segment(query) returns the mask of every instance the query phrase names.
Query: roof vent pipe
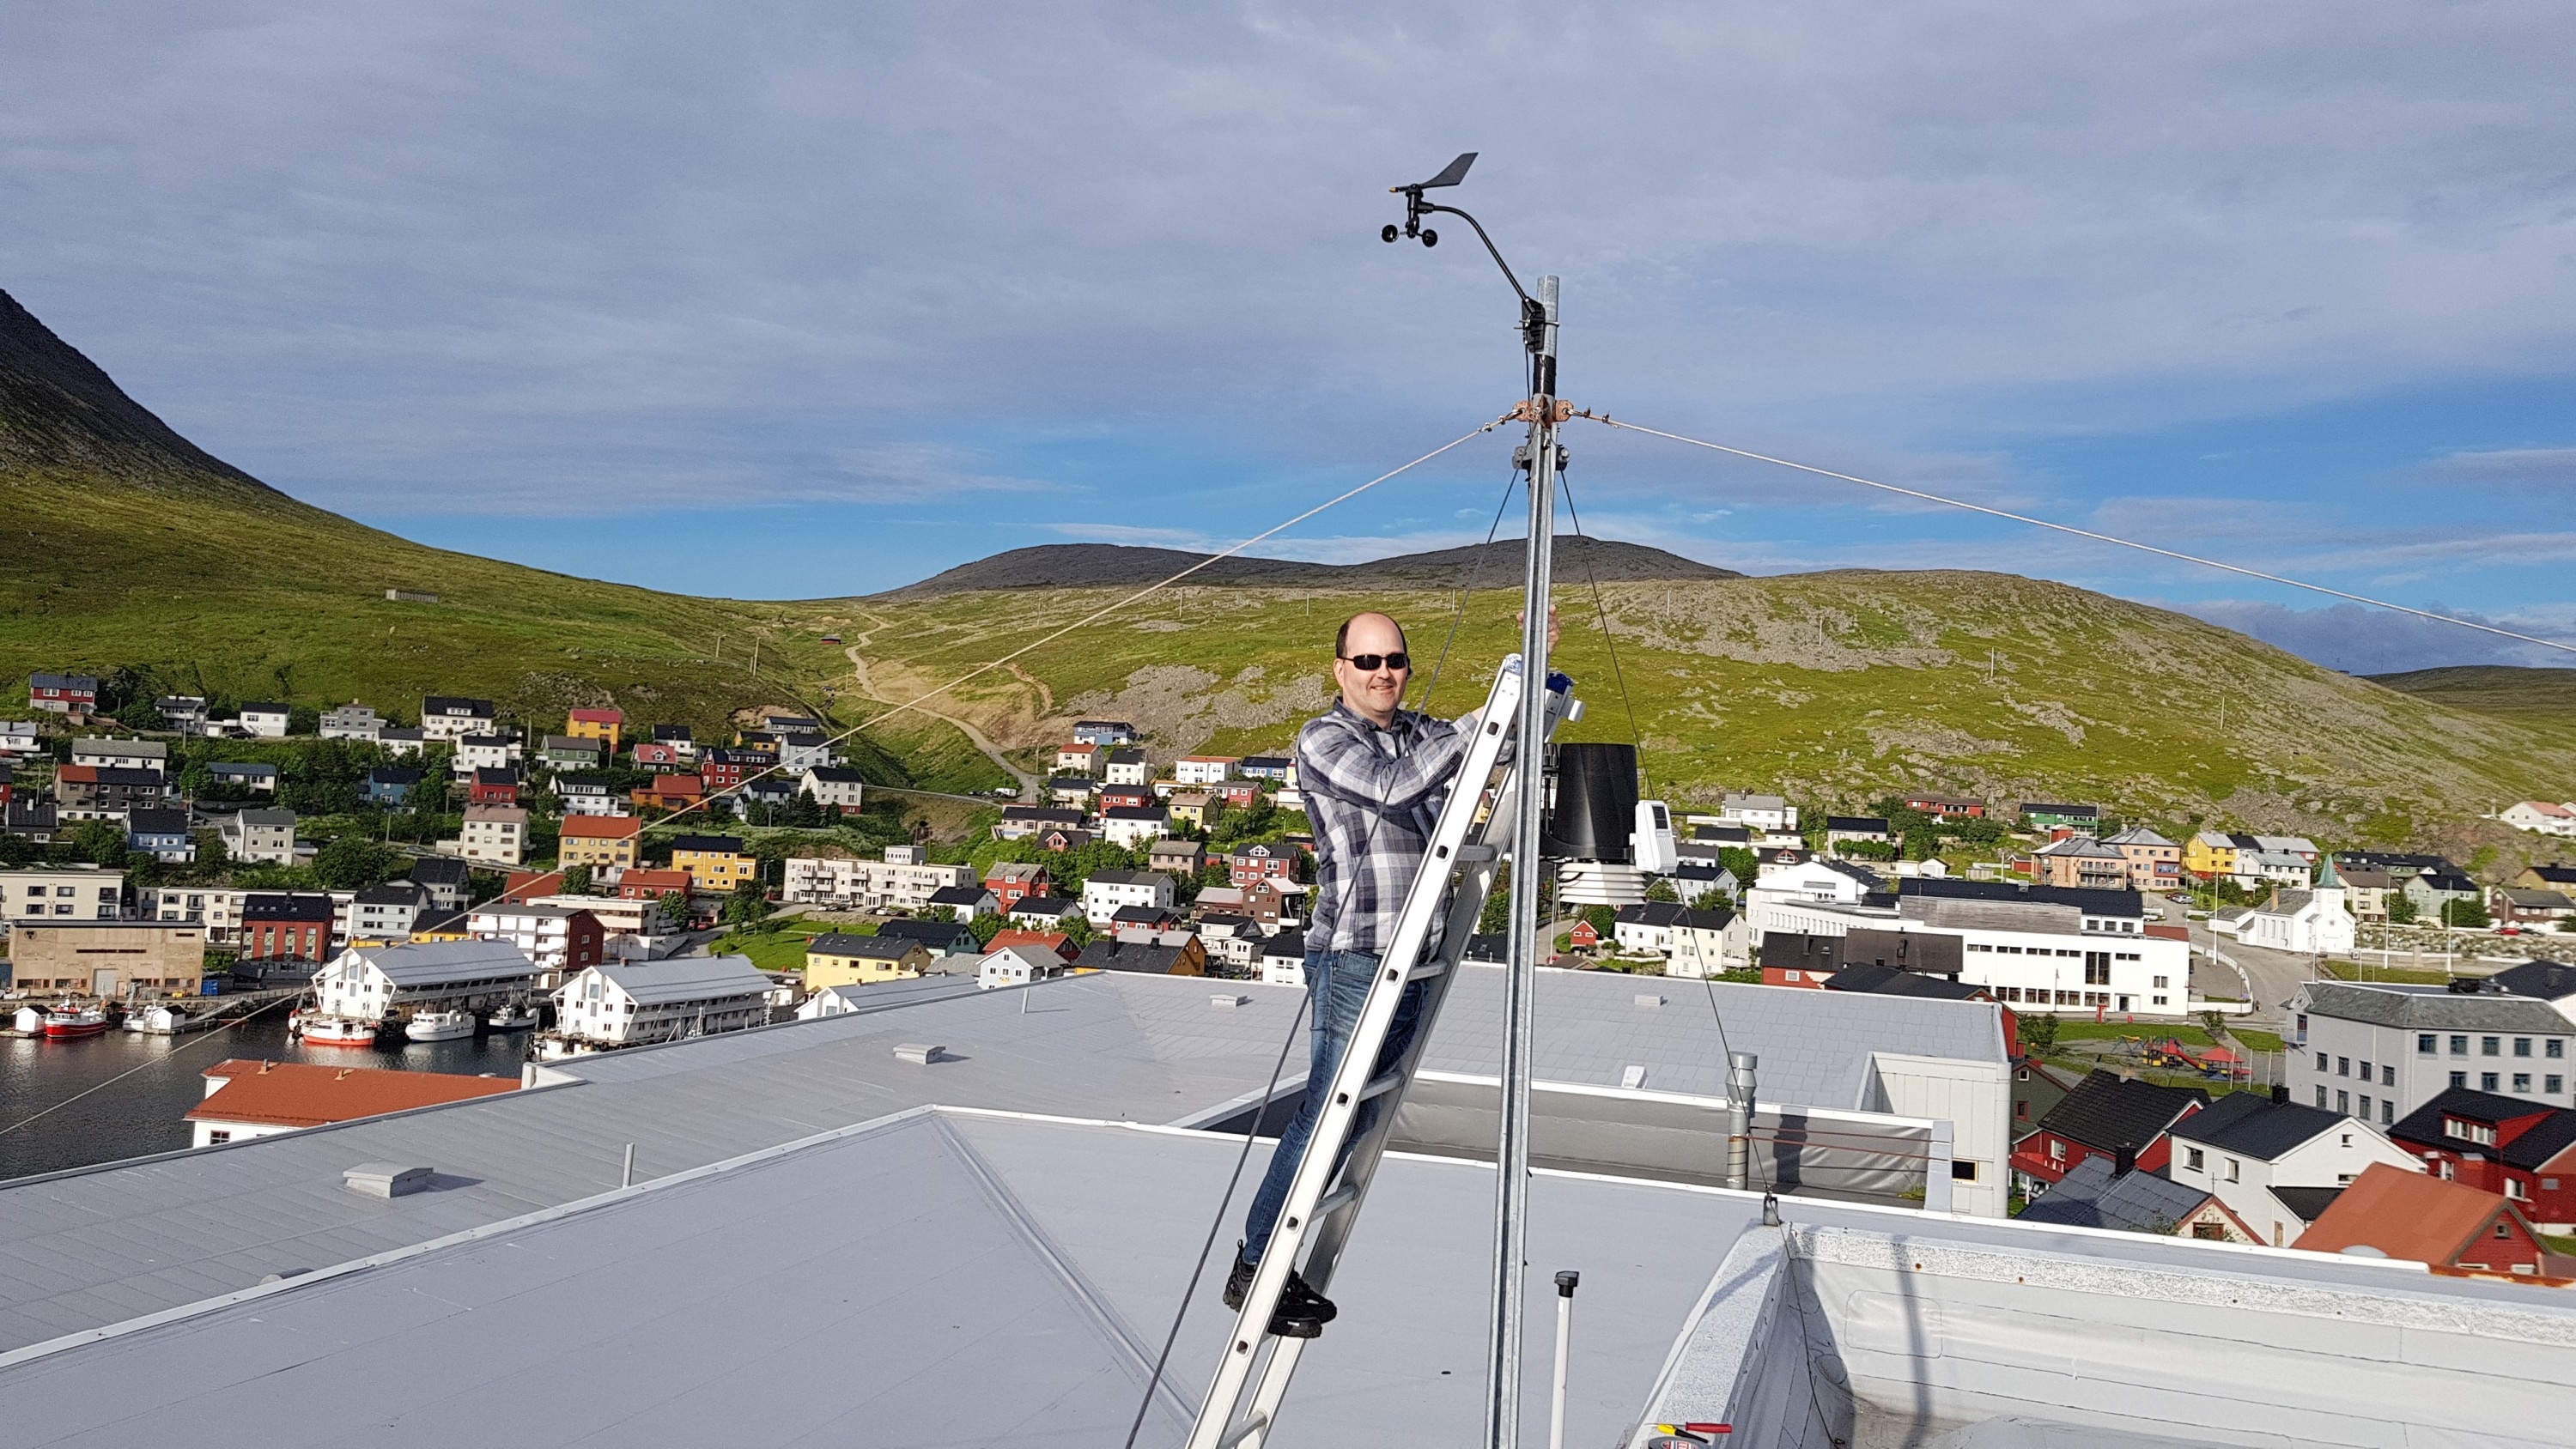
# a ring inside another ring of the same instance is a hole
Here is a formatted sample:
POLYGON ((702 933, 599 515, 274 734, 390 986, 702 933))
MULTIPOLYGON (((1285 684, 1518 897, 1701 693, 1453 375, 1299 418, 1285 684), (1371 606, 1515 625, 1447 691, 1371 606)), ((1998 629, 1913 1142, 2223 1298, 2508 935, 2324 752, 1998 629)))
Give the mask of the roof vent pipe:
POLYGON ((1731 1189, 1744 1190, 1749 1188, 1750 1170, 1750 1134, 1756 1099, 1758 1056, 1751 1053, 1731 1053, 1728 1086, 1726 1184, 1731 1189))

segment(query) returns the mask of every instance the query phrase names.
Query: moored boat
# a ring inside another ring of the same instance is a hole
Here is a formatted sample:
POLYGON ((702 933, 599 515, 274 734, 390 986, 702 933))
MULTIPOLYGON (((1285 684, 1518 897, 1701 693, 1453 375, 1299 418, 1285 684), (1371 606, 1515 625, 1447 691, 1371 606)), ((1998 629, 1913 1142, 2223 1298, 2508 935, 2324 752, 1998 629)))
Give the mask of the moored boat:
POLYGON ((338 1046, 367 1046, 373 1044, 378 1028, 377 1022, 338 1017, 315 1016, 305 1018, 302 1024, 302 1040, 309 1045, 338 1046))
POLYGON ((417 1012, 404 1025, 405 1037, 412 1042, 427 1042, 470 1037, 475 1033, 476 1021, 472 1012, 461 1010, 417 1012))
POLYGON ((95 1004, 84 1005, 66 1001, 47 1012, 44 1018, 44 1032, 48 1039, 84 1037, 105 1033, 108 1025, 107 1014, 102 1006, 95 1004))
POLYGON ((493 1032, 505 1032, 532 1029, 537 1025, 537 1013, 533 1008, 515 1005, 505 1005, 491 1013, 486 1023, 493 1032))

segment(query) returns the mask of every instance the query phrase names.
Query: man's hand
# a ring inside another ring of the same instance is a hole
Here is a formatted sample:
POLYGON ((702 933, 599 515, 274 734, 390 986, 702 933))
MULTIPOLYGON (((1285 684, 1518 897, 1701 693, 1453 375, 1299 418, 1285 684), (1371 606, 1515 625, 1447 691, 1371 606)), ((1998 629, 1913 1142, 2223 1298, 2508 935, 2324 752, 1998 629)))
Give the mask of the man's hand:
MULTIPOLYGON (((1556 607, 1551 604, 1548 620, 1548 647, 1552 654, 1558 644, 1561 636, 1561 625, 1556 607)), ((1516 612, 1516 622, 1526 627, 1526 611, 1516 612)))

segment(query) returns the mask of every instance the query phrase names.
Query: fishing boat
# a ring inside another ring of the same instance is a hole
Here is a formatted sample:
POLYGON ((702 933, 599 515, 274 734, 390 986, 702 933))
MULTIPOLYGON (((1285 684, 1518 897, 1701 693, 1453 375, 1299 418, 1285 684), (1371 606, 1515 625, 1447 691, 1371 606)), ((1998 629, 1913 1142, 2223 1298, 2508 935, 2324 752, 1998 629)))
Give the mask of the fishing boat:
POLYGON ((415 1043, 467 1038, 474 1035, 477 1023, 474 1014, 466 1010, 418 1011, 404 1025, 406 1039, 415 1043))
POLYGON ((311 1016, 302 1021, 302 1040, 309 1045, 334 1046, 368 1046, 374 1043, 378 1028, 377 1022, 330 1016, 311 1016))
POLYGON ((97 1004, 82 1004, 66 1001, 47 1012, 44 1019, 44 1034, 49 1039, 62 1039, 97 1035, 107 1031, 108 1019, 104 1007, 97 1004))
POLYGON ((131 1033, 159 1035, 178 1035, 216 1025, 211 1013, 203 1016, 195 1015, 169 1003, 155 1003, 131 1008, 124 1019, 124 1030, 131 1033))
POLYGON ((507 1032, 532 1029, 538 1024, 537 1012, 531 1007, 512 1005, 504 1005, 487 1017, 487 1025, 493 1032, 507 1032))

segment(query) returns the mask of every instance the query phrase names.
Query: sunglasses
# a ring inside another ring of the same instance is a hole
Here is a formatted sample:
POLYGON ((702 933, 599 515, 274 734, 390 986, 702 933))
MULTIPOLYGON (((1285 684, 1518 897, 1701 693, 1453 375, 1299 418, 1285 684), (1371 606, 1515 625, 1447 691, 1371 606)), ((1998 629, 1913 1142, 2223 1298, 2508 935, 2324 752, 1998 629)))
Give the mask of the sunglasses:
POLYGON ((1407 670, 1410 666, 1409 654, 1403 650, 1386 654, 1368 654, 1340 657, 1362 672, 1374 672, 1382 666, 1394 670, 1407 670))

